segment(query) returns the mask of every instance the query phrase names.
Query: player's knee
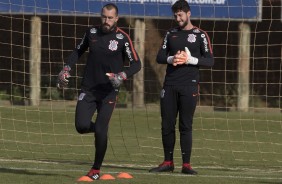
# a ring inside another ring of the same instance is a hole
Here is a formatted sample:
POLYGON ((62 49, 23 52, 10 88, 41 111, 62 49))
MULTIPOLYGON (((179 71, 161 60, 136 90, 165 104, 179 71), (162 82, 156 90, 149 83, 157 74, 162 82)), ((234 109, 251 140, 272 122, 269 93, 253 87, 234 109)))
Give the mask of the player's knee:
POLYGON ((175 129, 173 128, 163 127, 162 130, 162 135, 168 135, 175 132, 175 129))
POLYGON ((78 128, 76 128, 77 132, 81 134, 87 133, 86 129, 78 128))
POLYGON ((108 128, 104 128, 96 127, 95 132, 95 134, 102 137, 107 136, 107 134, 108 128))
POLYGON ((192 126, 180 126, 179 128, 179 132, 183 134, 185 134, 191 132, 192 132, 192 126))
POLYGON ((77 132, 81 134, 88 133, 89 131, 89 127, 88 126, 76 124, 76 128, 77 132))

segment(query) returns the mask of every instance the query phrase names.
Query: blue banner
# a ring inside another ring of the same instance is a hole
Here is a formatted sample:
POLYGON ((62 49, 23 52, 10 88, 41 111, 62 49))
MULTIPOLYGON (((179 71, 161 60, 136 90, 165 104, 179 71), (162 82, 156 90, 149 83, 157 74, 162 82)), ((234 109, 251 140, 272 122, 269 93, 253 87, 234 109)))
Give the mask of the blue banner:
MULTIPOLYGON (((140 17, 149 17, 162 19, 173 18, 171 7, 173 0, 116 0, 112 1, 94 0, 0 0, 0 14, 26 14, 49 15, 60 15, 83 16, 100 16, 100 12, 103 5, 109 2, 115 3, 119 9, 119 14, 122 18, 123 16, 140 17)), ((192 19, 209 19, 214 20, 218 19, 229 20, 235 19, 254 20, 261 20, 261 0, 187 0, 191 7, 192 19)))

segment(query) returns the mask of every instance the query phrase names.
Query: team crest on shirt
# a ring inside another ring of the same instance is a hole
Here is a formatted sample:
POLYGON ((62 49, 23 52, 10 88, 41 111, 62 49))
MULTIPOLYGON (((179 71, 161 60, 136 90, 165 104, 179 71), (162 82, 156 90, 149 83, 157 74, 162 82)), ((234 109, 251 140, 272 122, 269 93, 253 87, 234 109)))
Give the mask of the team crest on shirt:
POLYGON ((113 51, 117 50, 118 46, 117 47, 118 43, 116 40, 110 40, 110 44, 109 44, 108 48, 113 51))
POLYGON ((187 41, 191 43, 195 42, 196 40, 196 35, 194 34, 188 34, 188 36, 187 41))

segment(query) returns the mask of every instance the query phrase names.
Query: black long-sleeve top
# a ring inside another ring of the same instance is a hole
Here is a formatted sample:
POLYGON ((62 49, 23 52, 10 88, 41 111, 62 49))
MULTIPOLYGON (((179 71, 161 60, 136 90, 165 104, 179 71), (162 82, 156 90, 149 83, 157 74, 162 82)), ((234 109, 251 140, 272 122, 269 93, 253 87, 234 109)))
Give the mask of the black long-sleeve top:
POLYGON ((168 31, 165 36, 161 47, 158 52, 156 60, 159 64, 167 64, 166 74, 165 78, 164 85, 197 85, 199 82, 199 66, 206 66, 210 67, 213 66, 214 62, 212 49, 209 37, 204 31, 196 27, 192 27, 194 28, 190 30, 182 30, 178 28, 174 28, 168 31), (191 51, 191 56, 198 58, 198 65, 186 64, 174 66, 167 63, 167 58, 176 54, 178 50, 185 51, 185 46, 191 51))
POLYGON ((138 55, 135 50, 129 35, 122 30, 118 27, 117 27, 112 31, 108 33, 103 33, 100 28, 100 26, 95 26, 87 29, 80 43, 74 50, 68 58, 66 64, 72 67, 78 60, 85 51, 89 48, 89 53, 86 65, 85 65, 81 88, 85 90, 92 91, 103 91, 105 92, 113 90, 113 88, 106 73, 118 73, 123 71, 127 74, 127 78, 138 72, 141 68, 141 62, 138 55), (124 67, 126 57, 129 62, 129 67, 124 67))

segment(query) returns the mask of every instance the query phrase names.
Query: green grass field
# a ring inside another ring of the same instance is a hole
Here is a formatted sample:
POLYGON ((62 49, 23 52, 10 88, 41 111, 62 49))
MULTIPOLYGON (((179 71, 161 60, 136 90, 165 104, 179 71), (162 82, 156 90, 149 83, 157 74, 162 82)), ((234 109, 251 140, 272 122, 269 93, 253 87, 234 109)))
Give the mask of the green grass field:
MULTIPOLYGON (((196 176, 189 176, 181 174, 181 161, 178 136, 174 155, 176 168, 174 173, 153 174, 148 172, 148 169, 161 163, 163 159, 160 126, 160 114, 157 104, 143 109, 117 108, 114 112, 110 124, 108 148, 101 172, 115 176, 120 172, 127 172, 133 175, 134 179, 122 179, 93 181, 100 184, 111 183, 157 184, 174 183, 232 183, 236 184, 247 183, 282 183, 282 118, 281 113, 262 112, 258 113, 254 112, 247 113, 231 112, 216 112, 196 111, 194 122, 192 165, 200 173, 196 176)), ((78 183, 76 180, 87 172, 93 163, 93 134, 81 135, 76 132, 74 126, 74 106, 66 106, 62 101, 61 107, 49 105, 37 107, 15 106, 0 106, 0 183, 19 183, 23 184, 38 183, 78 183)))

